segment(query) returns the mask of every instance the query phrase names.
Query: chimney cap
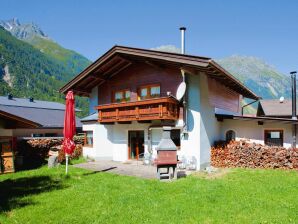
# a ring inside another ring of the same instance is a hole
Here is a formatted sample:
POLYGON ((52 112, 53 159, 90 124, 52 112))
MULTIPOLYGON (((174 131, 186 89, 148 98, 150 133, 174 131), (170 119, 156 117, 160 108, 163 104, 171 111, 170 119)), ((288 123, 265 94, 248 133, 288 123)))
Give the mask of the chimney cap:
POLYGON ((8 99, 11 100, 13 99, 13 94, 9 93, 8 95, 8 99))
POLYGON ((186 28, 187 27, 181 27, 178 29, 183 30, 184 30, 185 32, 186 28))

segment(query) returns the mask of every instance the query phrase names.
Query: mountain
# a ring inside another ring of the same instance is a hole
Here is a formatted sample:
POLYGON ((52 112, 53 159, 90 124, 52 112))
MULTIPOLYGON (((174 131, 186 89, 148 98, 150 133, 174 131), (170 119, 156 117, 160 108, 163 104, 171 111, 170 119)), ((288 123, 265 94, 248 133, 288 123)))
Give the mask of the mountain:
MULTIPOLYGON (((61 102, 64 102, 64 96, 58 92, 59 88, 73 77, 75 74, 71 68, 66 64, 49 55, 42 52, 30 44, 15 37, 9 32, 0 26, 0 95, 6 95, 10 93, 17 97, 33 97, 42 100, 49 100, 61 102)), ((87 99, 76 97, 76 106, 83 110, 83 115, 87 114, 88 107, 88 103, 87 99)), ((85 68, 83 67, 77 68, 82 70, 85 68)))
POLYGON ((255 57, 241 56, 234 55, 223 59, 216 60, 221 66, 227 70, 258 95, 265 99, 277 99, 283 96, 286 98, 291 98, 291 82, 290 77, 285 75, 278 71, 273 66, 269 65, 261 59, 255 57))
POLYGON ((82 71, 82 68, 86 67, 91 63, 88 59, 74 51, 66 49, 62 47, 50 38, 37 24, 31 23, 21 24, 17 18, 12 19, 0 21, 0 25, 14 36, 19 39, 24 41, 32 45, 43 53, 58 60, 64 65, 65 65, 70 72, 76 74, 82 71))

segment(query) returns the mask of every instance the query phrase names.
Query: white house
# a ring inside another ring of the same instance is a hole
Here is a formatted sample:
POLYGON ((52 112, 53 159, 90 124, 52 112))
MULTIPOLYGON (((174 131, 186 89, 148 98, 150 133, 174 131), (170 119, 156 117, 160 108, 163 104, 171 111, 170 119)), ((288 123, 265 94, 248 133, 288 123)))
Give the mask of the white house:
POLYGON ((123 161, 137 159, 146 155, 156 156, 156 147, 160 141, 163 126, 172 126, 171 138, 178 148, 178 156, 187 160, 196 166, 196 169, 202 169, 210 164, 210 150, 215 141, 228 139, 248 139, 257 143, 281 145, 290 148, 292 141, 292 127, 298 121, 284 116, 271 116, 261 111, 266 109, 262 102, 257 116, 243 116, 241 104, 243 97, 257 101, 261 98, 255 94, 228 72, 210 58, 119 46, 115 46, 108 51, 63 87, 59 90, 63 93, 72 90, 77 95, 89 97, 90 101, 90 115, 82 119, 83 128, 87 136, 87 142, 83 150, 84 155, 98 160, 102 159, 106 160, 123 161), (180 101, 175 98, 177 88, 182 82, 186 82, 186 90, 184 96, 180 101))

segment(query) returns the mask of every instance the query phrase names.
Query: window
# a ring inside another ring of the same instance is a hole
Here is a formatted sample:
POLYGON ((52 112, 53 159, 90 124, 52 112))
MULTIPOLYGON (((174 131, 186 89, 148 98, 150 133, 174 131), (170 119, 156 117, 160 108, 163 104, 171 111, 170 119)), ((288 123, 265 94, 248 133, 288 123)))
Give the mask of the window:
POLYGON ((264 140, 266 145, 277 146, 283 146, 283 131, 281 130, 265 130, 265 138, 264 140))
POLYGON ((93 147, 93 131, 86 131, 85 134, 84 146, 91 147, 93 147))
POLYGON ((171 138, 172 140, 175 144, 178 150, 179 148, 180 150, 181 144, 181 138, 180 129, 172 129, 171 132, 171 138))
POLYGON ((139 88, 139 94, 138 99, 141 100, 147 99, 160 97, 160 85, 149 85, 147 86, 143 86, 139 88))
POLYGON ((226 142, 231 142, 229 141, 235 140, 235 134, 236 136, 235 131, 231 130, 230 130, 226 132, 226 142))
POLYGON ((126 102, 130 101, 130 91, 128 90, 122 90, 114 92, 113 102, 118 102, 118 103, 122 102, 126 102))

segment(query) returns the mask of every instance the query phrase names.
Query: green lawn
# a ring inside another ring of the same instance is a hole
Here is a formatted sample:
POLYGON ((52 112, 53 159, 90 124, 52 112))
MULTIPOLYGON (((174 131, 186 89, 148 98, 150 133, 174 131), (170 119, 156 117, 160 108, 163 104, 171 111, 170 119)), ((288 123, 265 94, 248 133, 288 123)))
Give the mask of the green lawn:
POLYGON ((159 182, 155 180, 145 180, 132 177, 120 176, 108 173, 96 173, 76 168, 70 167, 70 178, 64 178, 64 165, 58 168, 52 169, 45 167, 36 170, 26 171, 0 176, 0 223, 69 223, 73 224, 78 223, 298 223, 298 171, 264 170, 234 169, 225 176, 215 179, 209 179, 202 177, 192 176, 173 182, 159 182))

